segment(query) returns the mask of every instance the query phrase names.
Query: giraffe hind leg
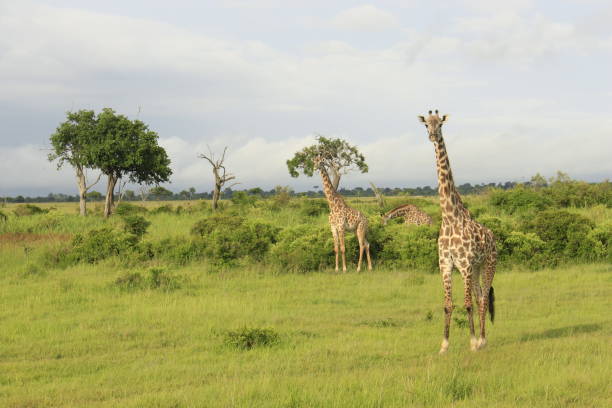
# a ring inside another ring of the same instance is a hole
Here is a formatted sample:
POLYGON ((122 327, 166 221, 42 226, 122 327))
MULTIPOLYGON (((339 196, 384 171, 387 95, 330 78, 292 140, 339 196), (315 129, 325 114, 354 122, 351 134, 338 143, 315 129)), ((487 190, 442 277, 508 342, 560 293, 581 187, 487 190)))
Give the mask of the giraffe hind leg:
POLYGON ((335 271, 338 272, 339 268, 339 241, 338 234, 337 230, 333 227, 331 228, 334 242, 335 262, 335 271))
POLYGON ((440 351, 440 354, 444 354, 448 349, 449 345, 450 323, 453 309, 452 296, 452 278, 451 276, 453 265, 452 261, 440 257, 439 264, 443 282, 444 292, 444 308, 445 318, 444 335, 440 351))
POLYGON ((488 310, 493 323, 494 317, 494 299, 492 283, 496 267, 496 254, 494 252, 488 256, 484 263, 483 286, 479 308, 479 315, 481 327, 480 328, 480 336, 478 346, 478 348, 484 348, 487 342, 486 339, 485 327, 486 323, 486 315, 488 310))

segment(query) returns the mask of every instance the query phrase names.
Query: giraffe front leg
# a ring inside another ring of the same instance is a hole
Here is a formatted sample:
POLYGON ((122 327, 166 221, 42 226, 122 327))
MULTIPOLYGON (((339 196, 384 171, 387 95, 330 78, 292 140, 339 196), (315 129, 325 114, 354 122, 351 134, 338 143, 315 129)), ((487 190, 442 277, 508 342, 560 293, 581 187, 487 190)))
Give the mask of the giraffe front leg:
POLYGON ((344 229, 339 229, 338 232, 338 236, 340 245, 340 249, 342 257, 343 274, 344 272, 345 274, 347 270, 346 266, 345 247, 345 238, 344 229))
POLYGON ((444 309, 445 317, 444 336, 439 354, 443 354, 448 350, 449 344, 450 321, 453 309, 452 296, 452 280, 451 276, 453 265, 451 260, 440 257, 439 263, 441 272, 444 290, 444 309))
POLYGON ((365 239, 365 235, 363 226, 359 224, 356 231, 356 235, 358 240, 359 248, 359 256, 357 268, 357 272, 360 272, 365 247, 364 243, 365 239))
POLYGON ((335 262, 335 271, 338 272, 339 270, 339 243, 338 234, 337 230, 333 227, 331 228, 334 242, 335 262))

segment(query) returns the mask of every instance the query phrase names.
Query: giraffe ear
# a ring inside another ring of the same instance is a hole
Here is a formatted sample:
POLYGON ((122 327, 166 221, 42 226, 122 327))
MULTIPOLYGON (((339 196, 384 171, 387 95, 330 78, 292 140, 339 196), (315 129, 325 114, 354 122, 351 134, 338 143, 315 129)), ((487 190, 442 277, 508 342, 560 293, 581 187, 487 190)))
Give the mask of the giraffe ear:
POLYGON ((425 117, 420 115, 418 116, 417 116, 421 122, 426 123, 425 117))
POLYGON ((449 116, 450 115, 446 114, 442 116, 442 122, 446 122, 449 117, 449 116))

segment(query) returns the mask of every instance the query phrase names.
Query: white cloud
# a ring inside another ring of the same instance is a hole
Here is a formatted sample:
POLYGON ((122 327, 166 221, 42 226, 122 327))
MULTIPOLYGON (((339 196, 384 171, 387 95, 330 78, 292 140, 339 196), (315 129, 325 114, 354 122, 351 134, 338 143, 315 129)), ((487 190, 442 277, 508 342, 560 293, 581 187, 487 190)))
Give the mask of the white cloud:
POLYGON ((399 27, 399 23, 396 17, 392 14, 386 11, 380 9, 372 5, 363 5, 354 7, 341 12, 334 18, 332 22, 337 28, 357 31, 364 31, 368 32, 375 31, 382 31, 399 27))

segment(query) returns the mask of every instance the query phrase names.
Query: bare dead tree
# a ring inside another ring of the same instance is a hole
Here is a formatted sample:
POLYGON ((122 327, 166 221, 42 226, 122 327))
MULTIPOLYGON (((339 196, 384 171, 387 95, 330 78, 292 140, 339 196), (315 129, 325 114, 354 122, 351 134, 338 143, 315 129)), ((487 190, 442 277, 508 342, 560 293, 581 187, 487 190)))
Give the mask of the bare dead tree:
POLYGON ((140 185, 138 191, 142 201, 145 202, 147 199, 150 193, 150 188, 149 186, 145 184, 146 185, 140 185))
MULTIPOLYGON (((214 184, 212 207, 215 211, 218 207, 218 201, 220 197, 221 190, 226 183, 236 178, 236 176, 229 173, 227 173, 224 163, 227 147, 227 146, 223 148, 223 152, 220 158, 216 158, 209 146, 208 148, 209 152, 208 155, 200 154, 197 157, 205 159, 211 164, 215 181, 214 184)), ((233 183, 230 187, 240 183, 233 183)))
POLYGON ((373 182, 368 183, 370 184, 375 195, 378 203, 379 207, 382 208, 385 206, 385 202, 384 197, 380 190, 375 186, 373 182))
POLYGON ((118 190, 116 194, 118 196, 118 200, 115 204, 115 206, 119 204, 122 200, 125 194, 126 189, 125 188, 129 180, 128 179, 124 180, 119 179, 118 183, 118 190))

